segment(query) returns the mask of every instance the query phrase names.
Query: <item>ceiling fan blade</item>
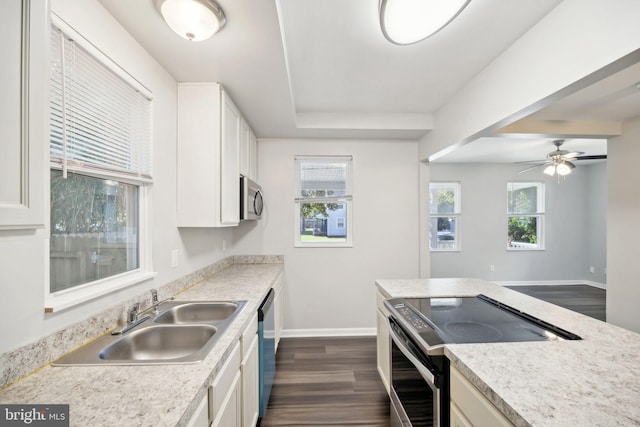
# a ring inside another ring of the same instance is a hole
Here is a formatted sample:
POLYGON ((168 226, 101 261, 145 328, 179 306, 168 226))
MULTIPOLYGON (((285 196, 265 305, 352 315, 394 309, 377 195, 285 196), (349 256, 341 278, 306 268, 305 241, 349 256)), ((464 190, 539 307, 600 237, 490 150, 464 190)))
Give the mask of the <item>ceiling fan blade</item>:
MULTIPOLYGON (((544 163, 540 163, 530 167, 522 170, 518 172, 519 174, 522 173, 526 172, 530 170, 535 169, 539 167, 544 166, 550 163, 546 162, 544 163)), ((521 162, 519 163, 523 163, 525 162, 521 162)))
POLYGON ((576 157, 573 159, 571 160, 590 160, 607 159, 607 155, 589 155, 585 156, 580 156, 576 157))
POLYGON ((585 152, 580 152, 576 151, 574 152, 569 152, 563 155, 562 157, 568 159, 572 159, 582 155, 585 152))
POLYGON ((522 161, 514 162, 514 164, 528 164, 537 163, 546 162, 546 160, 540 159, 540 160, 522 161))

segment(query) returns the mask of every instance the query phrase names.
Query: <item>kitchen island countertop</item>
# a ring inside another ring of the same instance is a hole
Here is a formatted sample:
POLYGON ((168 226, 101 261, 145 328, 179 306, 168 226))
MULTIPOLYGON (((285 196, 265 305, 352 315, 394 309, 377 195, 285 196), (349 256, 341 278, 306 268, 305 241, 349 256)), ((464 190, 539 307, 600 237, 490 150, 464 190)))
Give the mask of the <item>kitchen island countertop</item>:
POLYGON ((377 280, 376 285, 384 297, 437 297, 474 296, 481 293, 583 337, 582 341, 531 342, 478 344, 454 344, 445 346, 445 354, 463 375, 516 426, 640 426, 640 334, 623 329, 480 279, 417 279, 413 280, 377 280))
POLYGON ((194 364, 172 365, 96 366, 64 367, 47 366, 0 392, 0 404, 70 404, 70 426, 184 426, 189 420, 241 334, 255 314, 263 298, 283 271, 283 263, 268 264, 235 264, 177 295, 176 299, 185 301, 200 300, 247 300, 247 303, 204 360, 194 364))

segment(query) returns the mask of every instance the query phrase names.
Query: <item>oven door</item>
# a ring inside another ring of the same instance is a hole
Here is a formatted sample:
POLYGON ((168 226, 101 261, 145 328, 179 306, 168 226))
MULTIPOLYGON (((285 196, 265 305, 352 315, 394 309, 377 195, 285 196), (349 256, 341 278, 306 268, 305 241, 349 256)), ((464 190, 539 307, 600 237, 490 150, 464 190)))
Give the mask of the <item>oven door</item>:
POLYGON ((449 425, 448 406, 449 393, 446 380, 448 364, 448 360, 442 356, 437 360, 424 354, 407 334, 393 317, 389 317, 389 321, 391 340, 391 427, 440 427, 449 425))

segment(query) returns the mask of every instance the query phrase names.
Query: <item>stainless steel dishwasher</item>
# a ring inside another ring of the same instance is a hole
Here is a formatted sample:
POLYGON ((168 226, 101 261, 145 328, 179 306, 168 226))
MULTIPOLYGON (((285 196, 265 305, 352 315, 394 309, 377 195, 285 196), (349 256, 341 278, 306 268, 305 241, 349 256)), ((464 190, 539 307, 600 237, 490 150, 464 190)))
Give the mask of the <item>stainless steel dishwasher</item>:
POLYGON ((273 304, 275 293, 271 288, 258 310, 259 357, 259 420, 263 418, 266 411, 272 386, 274 380, 276 367, 275 356, 275 324, 273 304))

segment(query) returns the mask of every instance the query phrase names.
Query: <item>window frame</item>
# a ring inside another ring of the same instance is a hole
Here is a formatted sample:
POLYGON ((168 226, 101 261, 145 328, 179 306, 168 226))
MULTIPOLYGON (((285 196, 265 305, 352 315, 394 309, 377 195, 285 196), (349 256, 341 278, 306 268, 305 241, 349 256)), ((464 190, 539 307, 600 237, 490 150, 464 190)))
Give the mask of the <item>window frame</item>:
POLYGON ((506 200, 507 220, 507 242, 506 247, 507 251, 519 252, 522 251, 545 251, 545 197, 546 199, 545 183, 540 181, 509 181, 507 184, 506 200), (511 218, 536 218, 536 244, 529 244, 521 243, 521 246, 510 246, 508 226, 511 218), (528 187, 536 187, 536 212, 528 213, 514 213, 510 212, 509 199, 509 192, 528 187), (514 190, 512 186, 519 187, 514 190))
POLYGON ((462 214, 461 209, 461 183, 458 181, 431 181, 429 184, 429 200, 428 223, 429 236, 428 240, 429 250, 435 252, 459 252, 462 250, 461 241, 461 218, 462 214), (438 218, 455 218, 454 241, 454 247, 432 247, 431 230, 431 220, 438 218), (431 211, 431 195, 432 189, 443 188, 452 188, 454 189, 454 213, 440 213, 431 211))
MULTIPOLYGON (((70 161, 65 165, 60 160, 49 155, 50 161, 49 170, 64 170, 65 166, 69 171, 100 179, 112 180, 137 186, 138 233, 138 267, 134 269, 51 293, 50 272, 51 251, 50 253, 51 223, 48 219, 48 234, 46 252, 46 274, 44 282, 45 302, 45 312, 57 312, 156 277, 157 273, 153 271, 153 261, 150 205, 152 206, 151 186, 153 181, 149 174, 134 174, 70 161)), ((101 64, 147 98, 151 104, 149 127, 150 149, 153 145, 153 98, 150 91, 112 60, 56 15, 51 13, 51 25, 58 28, 101 64)), ((49 181, 47 196, 51 189, 50 179, 49 181)), ((51 211, 50 199, 48 200, 49 212, 51 211)), ((149 162, 153 154, 149 153, 149 162)))
POLYGON ((299 248, 344 248, 353 247, 353 169, 353 156, 349 155, 296 155, 294 158, 294 189, 295 193, 294 200, 294 247, 299 248), (306 203, 331 203, 344 204, 346 211, 344 227, 346 228, 346 233, 345 240, 340 242, 335 241, 319 242, 308 242, 302 241, 300 231, 301 206, 306 203), (346 162, 346 168, 345 186, 347 194, 342 196, 310 197, 301 197, 300 163, 305 161, 324 162, 331 163, 346 162))

